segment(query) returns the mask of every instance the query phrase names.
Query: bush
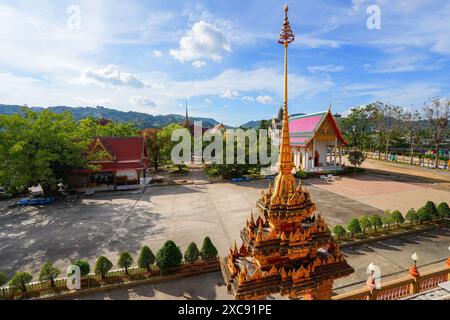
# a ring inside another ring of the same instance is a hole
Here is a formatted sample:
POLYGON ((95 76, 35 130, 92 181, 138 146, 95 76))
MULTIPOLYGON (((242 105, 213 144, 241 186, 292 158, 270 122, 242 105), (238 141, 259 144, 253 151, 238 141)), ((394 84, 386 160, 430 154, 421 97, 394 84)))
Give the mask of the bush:
POLYGON ((439 219, 439 214, 435 205, 434 202, 430 201, 429 201, 425 204, 424 208, 428 213, 429 216, 431 216, 431 219, 439 219))
POLYGON ((90 271, 90 266, 88 261, 84 260, 78 260, 73 264, 80 268, 80 273, 81 277, 85 277, 89 275, 90 271))
POLYGON ((392 223, 392 215, 390 211, 388 210, 386 210, 381 218, 382 220, 383 225, 387 226, 388 231, 389 229, 389 228, 392 223))
POLYGON ((105 257, 103 256, 101 256, 97 259, 96 264, 94 270, 95 274, 101 276, 101 279, 104 279, 108 272, 112 269, 113 265, 112 262, 105 257))
POLYGON ((442 202, 437 208, 438 213, 440 218, 442 219, 446 218, 450 218, 450 209, 447 203, 446 202, 442 202))
POLYGON ((182 260, 182 254, 180 248, 176 246, 176 245, 173 241, 169 240, 163 246, 157 253, 156 258, 156 263, 161 273, 165 273, 172 268, 174 268, 181 264, 182 260))
POLYGON ((217 258, 218 254, 218 252, 214 245, 209 237, 206 237, 203 242, 202 247, 200 253, 202 260, 207 261, 212 260, 217 258))
POLYGON ((295 175, 296 178, 302 179, 306 179, 308 178, 308 174, 304 171, 302 170, 298 170, 295 175))
POLYGON ((50 285, 53 289, 55 286, 55 280, 61 272, 58 268, 57 268, 50 262, 46 262, 43 266, 40 273, 39 278, 40 281, 50 281, 50 285))
POLYGON ((125 270, 126 275, 130 275, 129 274, 128 268, 131 267, 134 261, 134 260, 128 252, 123 252, 120 256, 118 261, 118 265, 120 268, 124 268, 125 270))
POLYGON ((432 220, 432 217, 429 211, 424 208, 426 207, 422 207, 417 211, 418 217, 418 219, 420 223, 427 222, 432 220))
POLYGON ((404 223, 404 218, 400 211, 398 210, 394 210, 391 215, 391 219, 392 223, 395 223, 399 228, 400 224, 404 223))
POLYGON ((24 272, 17 272, 13 277, 9 283, 10 286, 24 293, 27 291, 27 285, 32 281, 33 277, 30 273, 24 272))
POLYGON ((406 219, 410 222, 411 226, 412 226, 414 222, 418 222, 418 215, 416 211, 412 208, 407 212, 406 217, 406 219))
POLYGON ((369 219, 372 226, 375 230, 375 232, 377 232, 377 228, 381 228, 383 225, 383 223, 381 218, 378 214, 374 214, 370 216, 369 219))
POLYGON ((151 271, 151 267, 155 262, 155 257, 153 253, 149 247, 148 246, 144 246, 141 250, 140 257, 139 255, 138 262, 138 266, 143 269, 147 269, 147 271, 151 271))
POLYGON ((185 251, 184 258, 186 262, 191 264, 195 262, 199 259, 200 255, 200 253, 197 246, 194 242, 192 242, 185 251))
POLYGON ((340 225, 336 225, 335 227, 334 225, 333 232, 338 238, 339 239, 343 236, 345 236, 347 232, 345 228, 340 225))
POLYGON ((1 287, 7 283, 8 279, 7 275, 5 273, 1 272, 0 273, 0 287, 1 287))
POLYGON ((368 217, 367 216, 363 216, 359 219, 360 225, 361 229, 362 227, 363 234, 365 233, 366 229, 368 229, 372 227, 371 223, 368 217))
POLYGON ((357 234, 362 232, 359 220, 356 218, 354 218, 347 224, 347 228, 353 237, 356 233, 357 234))

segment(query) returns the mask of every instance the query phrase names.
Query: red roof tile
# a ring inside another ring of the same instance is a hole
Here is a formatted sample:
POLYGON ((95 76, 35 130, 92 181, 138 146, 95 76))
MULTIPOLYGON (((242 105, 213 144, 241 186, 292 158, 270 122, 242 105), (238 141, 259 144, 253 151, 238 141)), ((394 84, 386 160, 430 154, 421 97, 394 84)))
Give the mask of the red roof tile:
POLYGON ((141 137, 99 137, 101 142, 115 158, 115 160, 119 162, 124 161, 129 161, 133 160, 140 161, 144 153, 144 139, 141 137))

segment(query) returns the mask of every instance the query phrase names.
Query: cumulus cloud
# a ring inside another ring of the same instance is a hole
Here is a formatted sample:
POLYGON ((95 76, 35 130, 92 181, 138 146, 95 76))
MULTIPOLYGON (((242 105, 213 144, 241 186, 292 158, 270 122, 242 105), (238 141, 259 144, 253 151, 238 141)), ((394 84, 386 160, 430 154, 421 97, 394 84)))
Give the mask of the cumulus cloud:
POLYGON ((162 52, 158 50, 154 50, 153 52, 153 56, 159 58, 157 57, 161 57, 163 54, 162 52))
POLYGON ((255 98, 256 101, 262 104, 272 104, 273 102, 273 98, 270 96, 259 96, 255 98))
POLYGON ((232 100, 239 98, 240 94, 239 92, 231 90, 227 90, 220 96, 223 98, 229 99, 232 100))
POLYGON ((87 69, 83 70, 80 77, 75 81, 82 84, 94 84, 102 86, 123 87, 142 88, 146 87, 150 87, 150 85, 138 79, 135 75, 128 73, 120 71, 118 67, 114 65, 110 65, 105 68, 99 70, 87 69))
POLYGON ((195 61, 191 64, 196 68, 202 68, 206 66, 206 62, 204 61, 196 60, 198 61, 195 61))
POLYGON ((202 21, 196 22, 188 32, 181 39, 179 43, 179 49, 174 49, 170 50, 170 54, 176 59, 182 62, 203 59, 208 59, 217 62, 222 61, 222 56, 223 52, 230 52, 231 50, 230 44, 224 32, 214 25, 203 20, 202 21))
POLYGON ((247 102, 254 102, 255 99, 253 97, 249 96, 245 96, 241 98, 242 101, 247 102))
POLYGON ((156 105, 150 98, 143 96, 134 96, 130 98, 130 102, 133 106, 147 108, 155 108, 156 106, 156 105))

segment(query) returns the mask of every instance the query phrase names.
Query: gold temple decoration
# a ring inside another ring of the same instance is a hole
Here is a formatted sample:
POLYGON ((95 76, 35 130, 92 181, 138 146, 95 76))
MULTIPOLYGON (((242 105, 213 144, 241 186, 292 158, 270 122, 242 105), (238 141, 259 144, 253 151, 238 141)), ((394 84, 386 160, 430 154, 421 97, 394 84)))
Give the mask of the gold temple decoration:
POLYGON ((241 233, 242 245, 239 251, 236 242, 226 258, 221 259, 221 268, 228 290, 237 299, 262 299, 273 293, 280 293, 293 299, 303 297, 322 299, 330 299, 333 280, 355 272, 346 262, 336 243, 335 245, 327 225, 321 214, 316 214, 316 205, 312 202, 308 190, 302 188, 301 181, 297 183, 292 171, 294 167, 289 132, 288 91, 288 48, 295 38, 288 17, 288 6, 286 6, 284 23, 278 42, 284 45, 284 103, 281 140, 278 166, 279 170, 274 185, 270 184, 267 190, 262 191, 259 199, 256 204, 259 214, 256 221, 251 213, 241 233))
POLYGON ((296 188, 296 181, 292 174, 294 166, 290 141, 289 128, 288 97, 288 45, 294 41, 295 37, 290 26, 288 15, 289 6, 285 5, 285 18, 280 37, 279 43, 284 45, 284 103, 283 118, 279 159, 279 174, 275 182, 275 188, 271 200, 277 203, 282 201, 286 201, 289 196, 291 196, 296 188))

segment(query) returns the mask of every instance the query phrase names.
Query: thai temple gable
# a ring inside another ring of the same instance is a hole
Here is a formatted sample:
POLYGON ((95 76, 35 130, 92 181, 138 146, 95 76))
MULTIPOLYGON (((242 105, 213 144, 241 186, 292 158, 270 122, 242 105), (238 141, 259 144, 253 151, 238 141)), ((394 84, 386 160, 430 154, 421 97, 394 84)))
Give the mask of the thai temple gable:
MULTIPOLYGON (((343 169, 343 149, 348 145, 344 138, 330 109, 326 111, 310 114, 290 115, 289 121, 290 144, 292 148, 295 168, 310 172, 332 170, 339 170, 343 169)), ((280 134, 280 130, 275 123, 270 129, 270 135, 273 141, 277 142, 277 138, 280 134)))

